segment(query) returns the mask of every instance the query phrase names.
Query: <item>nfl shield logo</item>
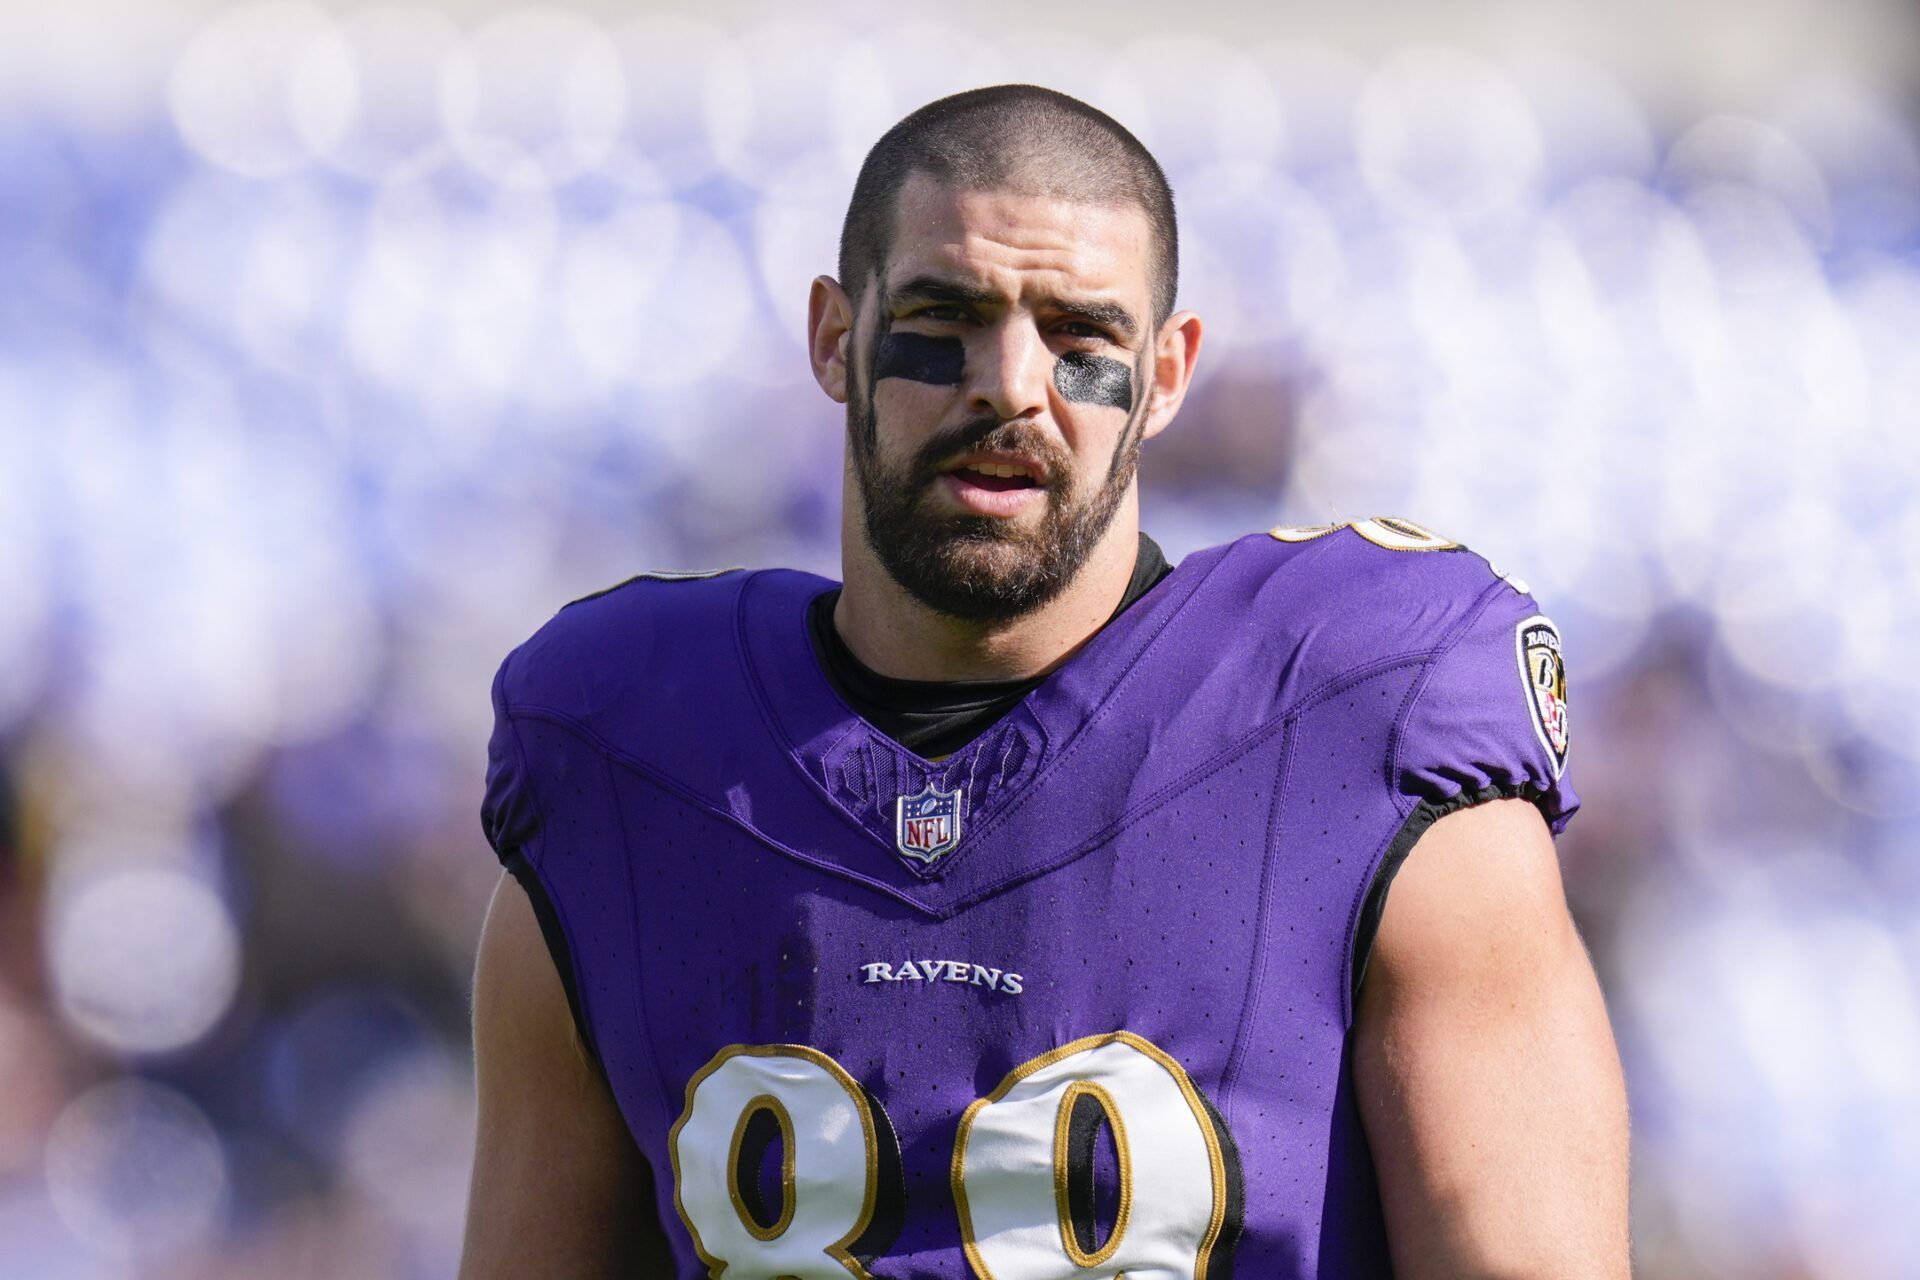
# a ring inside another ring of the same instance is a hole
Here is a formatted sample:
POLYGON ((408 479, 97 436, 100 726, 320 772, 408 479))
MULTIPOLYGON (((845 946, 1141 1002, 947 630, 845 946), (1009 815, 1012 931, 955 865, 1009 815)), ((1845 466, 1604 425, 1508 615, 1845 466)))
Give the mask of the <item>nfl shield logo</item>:
POLYGON ((904 856, 930 865, 957 846, 960 838, 964 789, 956 787, 953 791, 941 791, 929 780, 927 786, 917 795, 898 797, 896 811, 896 848, 904 856))

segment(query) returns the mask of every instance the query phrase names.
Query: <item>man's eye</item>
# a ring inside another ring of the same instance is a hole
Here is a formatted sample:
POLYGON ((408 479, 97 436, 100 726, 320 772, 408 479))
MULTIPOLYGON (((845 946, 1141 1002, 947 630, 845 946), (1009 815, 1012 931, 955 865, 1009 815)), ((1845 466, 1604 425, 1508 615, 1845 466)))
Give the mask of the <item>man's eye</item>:
POLYGON ((1096 325, 1082 321, 1073 321, 1063 325, 1063 330, 1070 336, 1078 338, 1087 338, 1111 341, 1111 335, 1096 325))
POLYGON ((940 304, 923 308, 914 313, 914 317, 939 322, 959 322, 968 319, 968 313, 964 308, 956 304, 940 304))

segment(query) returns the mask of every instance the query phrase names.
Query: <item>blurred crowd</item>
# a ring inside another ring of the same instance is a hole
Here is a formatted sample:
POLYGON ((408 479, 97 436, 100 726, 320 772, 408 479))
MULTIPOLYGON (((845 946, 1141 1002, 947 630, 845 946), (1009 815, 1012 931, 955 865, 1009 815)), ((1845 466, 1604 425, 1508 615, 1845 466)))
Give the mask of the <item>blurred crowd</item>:
POLYGON ((1182 225, 1182 296, 1210 325, 1190 407, 1144 455, 1145 525, 1172 556, 1272 525, 1402 514, 1472 546, 1527 581, 1565 633, 1581 816, 1560 843, 1570 895, 1608 992, 1634 1099, 1637 1268, 1647 1278, 1920 1276, 1920 827, 1920 357, 1920 123, 1885 86, 1836 74, 1796 79, 1737 113, 1663 109, 1594 60, 1425 42, 1358 54, 1266 27, 1254 38, 767 17, 724 25, 646 13, 261 3, 119 6, 79 83, 14 41, 0 69, 0 457, 0 1280, 424 1280, 454 1273, 473 1123, 466 997, 477 925, 498 872, 477 824, 493 667, 561 603, 643 569, 784 563, 835 574, 841 415, 811 384, 802 337, 807 281, 832 267, 839 220, 863 149, 905 110, 958 87, 1028 78, 1089 98, 1135 129, 1169 169, 1182 225))

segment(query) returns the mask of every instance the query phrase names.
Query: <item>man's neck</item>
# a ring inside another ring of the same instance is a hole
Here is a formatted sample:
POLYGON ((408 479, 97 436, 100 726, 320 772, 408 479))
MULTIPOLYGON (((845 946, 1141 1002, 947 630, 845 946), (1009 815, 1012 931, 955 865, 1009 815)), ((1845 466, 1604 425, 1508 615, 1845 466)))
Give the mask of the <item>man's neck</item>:
POLYGON ((854 501, 849 502, 842 532, 844 585, 834 612, 834 626, 852 653, 870 670, 892 678, 928 681, 1017 679, 1045 673, 1069 657, 1109 619, 1125 595, 1139 552, 1137 497, 1130 493, 1080 572, 1057 597, 1031 612, 1004 623, 983 624, 964 621, 932 610, 905 591, 882 566, 867 542, 854 501))

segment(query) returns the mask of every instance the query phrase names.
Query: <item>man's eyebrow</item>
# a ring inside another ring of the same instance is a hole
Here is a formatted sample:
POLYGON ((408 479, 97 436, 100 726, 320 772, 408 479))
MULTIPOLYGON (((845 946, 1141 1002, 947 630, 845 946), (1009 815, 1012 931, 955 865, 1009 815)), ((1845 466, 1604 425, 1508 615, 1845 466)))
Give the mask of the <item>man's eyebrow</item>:
POLYGON ((1129 342, 1138 334, 1139 325, 1132 312, 1118 303, 1093 299, 1056 298, 1049 301, 1052 307, 1068 315, 1106 327, 1129 342))
POLYGON ((1006 301, 1000 295, 988 289, 947 278, 922 274, 886 291, 886 302, 891 306, 910 301, 924 301, 958 303, 970 305, 985 305, 1006 301))
MULTIPOLYGON (((889 309, 911 302, 955 303, 976 306, 1005 304, 1006 300, 1000 293, 975 285, 941 276, 920 275, 886 291, 885 301, 889 309)), ((1121 304, 1105 300, 1050 297, 1043 300, 1046 306, 1058 312, 1108 328, 1125 340, 1132 341, 1141 328, 1133 313, 1121 304)))

